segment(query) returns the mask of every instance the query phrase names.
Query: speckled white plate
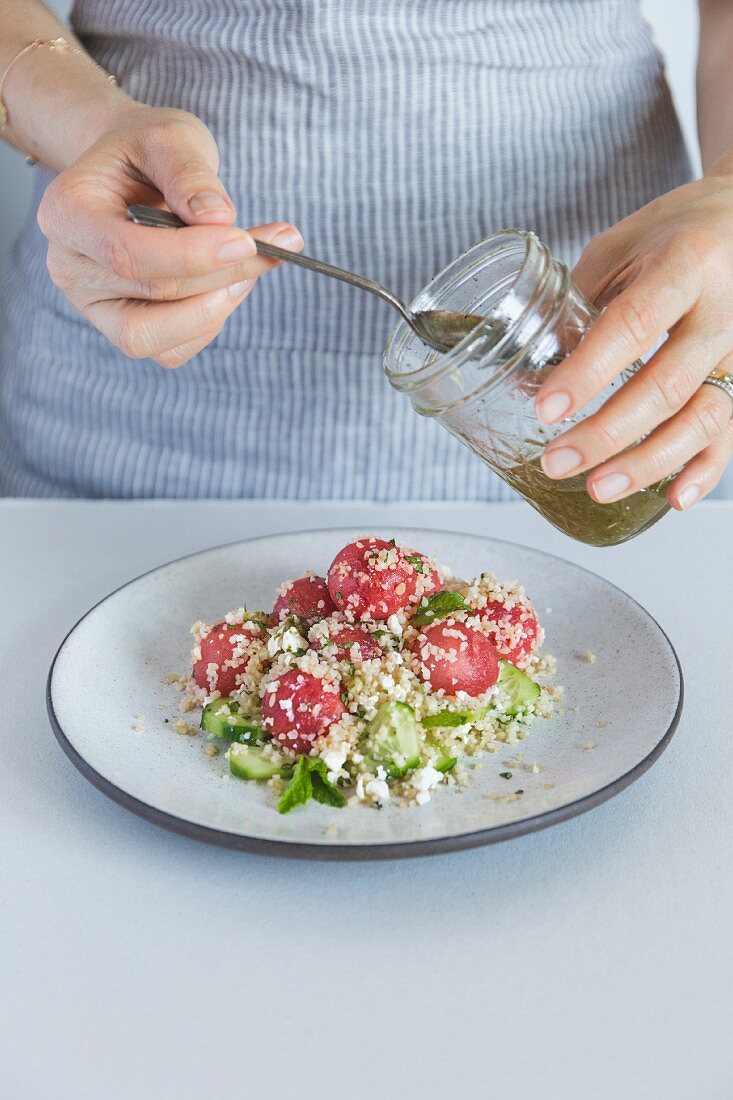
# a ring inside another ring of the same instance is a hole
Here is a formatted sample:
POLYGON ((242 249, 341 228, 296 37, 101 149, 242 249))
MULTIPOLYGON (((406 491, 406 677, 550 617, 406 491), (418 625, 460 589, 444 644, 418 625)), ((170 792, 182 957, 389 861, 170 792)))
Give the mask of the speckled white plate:
POLYGON ((54 732, 73 764, 101 791, 142 817, 191 836, 240 849, 314 858, 383 858, 454 850, 509 838, 554 824, 598 805, 630 784, 658 758, 677 726, 682 706, 682 677, 675 651, 659 625, 629 596, 601 578, 563 560, 511 543, 460 534, 423 530, 380 531, 435 555, 458 575, 472 577, 485 569, 525 585, 546 628, 545 649, 558 657, 557 681, 567 687, 565 708, 550 720, 536 722, 524 743, 482 757, 467 786, 439 789, 427 806, 408 808, 390 805, 379 811, 361 806, 339 810, 313 803, 282 816, 268 788, 229 777, 225 758, 204 755, 204 736, 180 736, 173 731, 179 697, 164 676, 187 668, 192 621, 210 621, 243 602, 250 608, 271 608, 277 584, 310 568, 323 574, 337 550, 355 535, 351 530, 328 530, 254 539, 206 551, 163 566, 126 584, 89 611, 63 641, 48 675, 48 709, 54 732), (522 788, 519 800, 506 802, 496 798, 522 788), (505 763, 523 752, 526 768, 505 763), (588 650, 596 654, 595 663, 583 658, 588 650), (511 770, 511 782, 498 774, 511 770))

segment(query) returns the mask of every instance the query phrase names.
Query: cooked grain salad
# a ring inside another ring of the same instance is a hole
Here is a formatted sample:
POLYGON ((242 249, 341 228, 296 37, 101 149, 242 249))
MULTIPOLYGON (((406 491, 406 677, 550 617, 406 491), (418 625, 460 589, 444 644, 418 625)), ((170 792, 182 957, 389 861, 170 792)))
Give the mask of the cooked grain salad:
POLYGON ((487 571, 469 582, 455 577, 433 557, 391 541, 366 536, 342 547, 323 578, 310 572, 280 585, 271 613, 238 608, 213 625, 195 622, 191 672, 185 709, 202 706, 201 726, 212 740, 226 743, 230 773, 243 780, 266 782, 281 813, 312 799, 339 808, 349 801, 380 808, 390 799, 406 805, 425 805, 435 788, 462 782, 464 760, 521 740, 536 717, 548 717, 561 690, 553 686, 554 658, 539 653, 545 634, 522 587, 503 583, 487 571))

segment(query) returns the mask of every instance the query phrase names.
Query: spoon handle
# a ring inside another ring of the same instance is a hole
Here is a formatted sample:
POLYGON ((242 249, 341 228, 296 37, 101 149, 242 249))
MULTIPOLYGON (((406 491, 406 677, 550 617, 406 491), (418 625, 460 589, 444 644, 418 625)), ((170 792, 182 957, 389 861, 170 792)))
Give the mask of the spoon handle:
MULTIPOLYGON (((271 258, 289 262, 360 288, 373 294, 392 305, 412 327, 413 322, 412 317, 403 302, 389 290, 375 281, 302 254, 293 252, 259 240, 255 240, 258 254, 271 258)), ((188 224, 174 213, 160 210, 140 204, 133 204, 127 208, 128 218, 137 224, 158 228, 185 228, 188 224)))

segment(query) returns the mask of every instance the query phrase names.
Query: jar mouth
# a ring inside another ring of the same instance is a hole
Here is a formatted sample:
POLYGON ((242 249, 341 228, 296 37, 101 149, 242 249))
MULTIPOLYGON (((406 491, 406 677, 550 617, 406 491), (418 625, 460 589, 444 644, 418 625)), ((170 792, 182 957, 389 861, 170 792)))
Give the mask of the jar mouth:
MULTIPOLYGON (((535 269, 538 255, 547 251, 533 232, 516 229, 505 229, 488 236, 464 252, 438 273, 409 304, 410 311, 447 309, 451 311, 478 314, 486 319, 446 353, 442 353, 423 343, 404 320, 399 321, 388 340, 384 355, 384 370, 391 384, 401 391, 413 390, 436 375, 456 369, 468 360, 476 360, 480 355, 486 368, 497 363, 503 350, 514 341, 518 330, 533 308, 537 278, 535 269)), ((513 364, 504 357, 502 366, 488 382, 498 381, 513 364)))

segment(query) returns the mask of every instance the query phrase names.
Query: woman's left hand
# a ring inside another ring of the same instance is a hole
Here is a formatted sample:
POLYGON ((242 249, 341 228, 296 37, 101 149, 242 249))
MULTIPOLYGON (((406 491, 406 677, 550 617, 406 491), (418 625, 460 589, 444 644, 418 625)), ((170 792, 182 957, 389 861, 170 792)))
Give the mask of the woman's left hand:
POLYGON ((733 156, 720 161, 706 177, 662 196, 596 237, 585 249, 572 277, 587 298, 604 310, 575 351, 552 372, 537 394, 537 414, 544 423, 555 423, 583 408, 629 365, 669 333, 669 338, 644 366, 593 415, 547 444, 541 462, 548 477, 561 478, 591 470, 586 484, 591 497, 600 503, 619 500, 685 467, 668 488, 669 502, 679 510, 690 507, 716 486, 733 452, 733 409, 730 398, 719 387, 702 383, 716 367, 733 373, 733 156))

